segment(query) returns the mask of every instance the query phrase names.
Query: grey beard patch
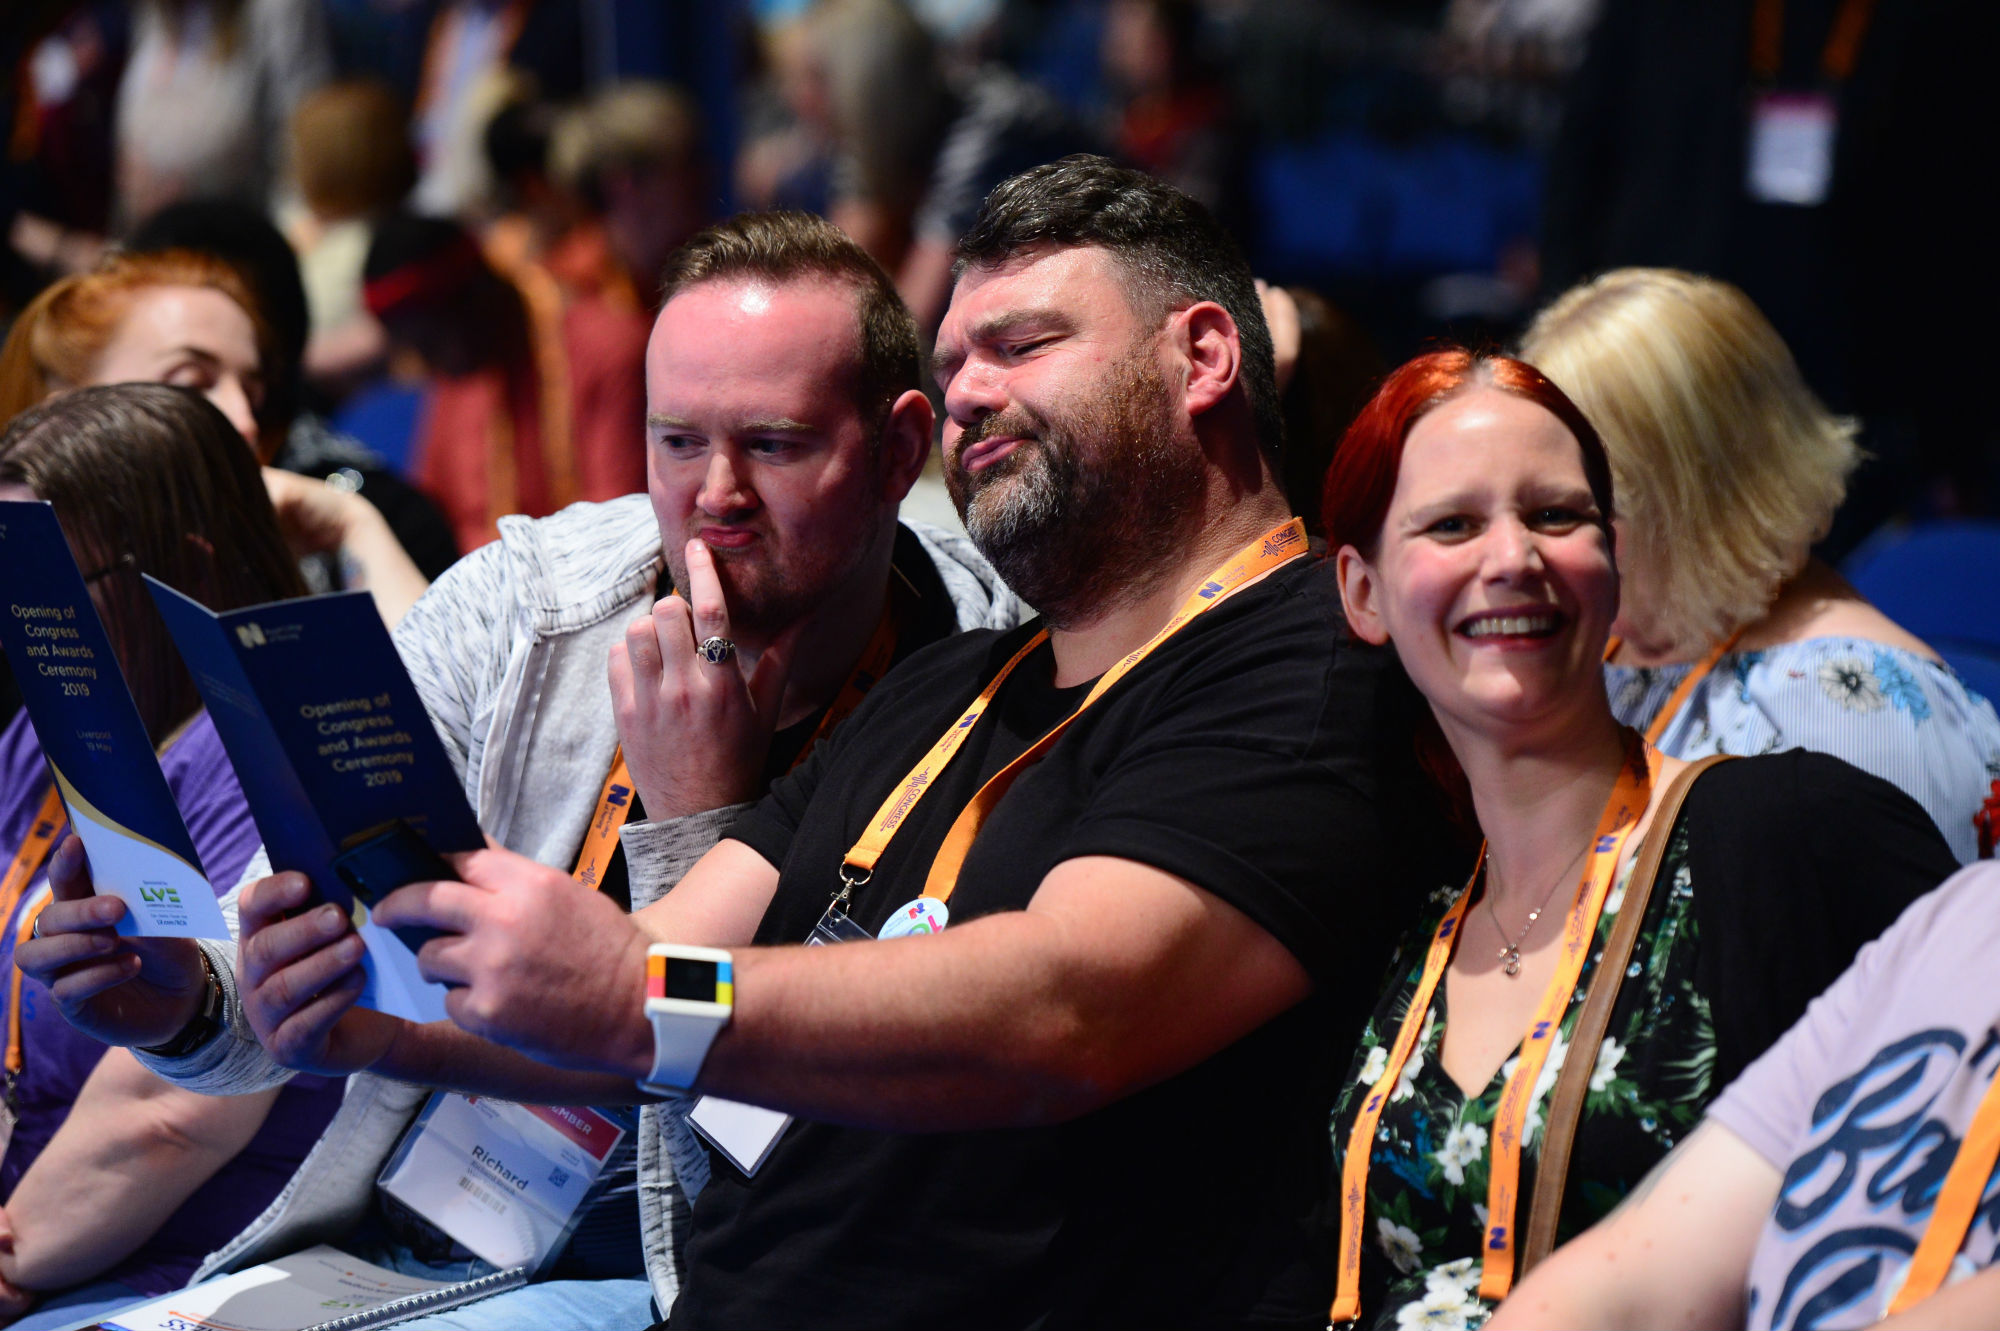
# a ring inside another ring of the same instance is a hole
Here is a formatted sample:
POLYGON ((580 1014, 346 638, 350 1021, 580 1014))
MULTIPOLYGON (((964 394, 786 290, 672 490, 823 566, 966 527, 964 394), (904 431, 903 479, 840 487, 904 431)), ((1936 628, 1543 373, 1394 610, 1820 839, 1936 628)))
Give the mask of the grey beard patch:
POLYGON ((992 477, 974 494, 963 516, 971 539, 983 550, 1006 552, 1034 543, 1060 522, 1078 480, 1073 455, 1057 452, 1040 439, 1029 439, 1016 448, 1016 458, 1007 459, 1007 471, 992 477))

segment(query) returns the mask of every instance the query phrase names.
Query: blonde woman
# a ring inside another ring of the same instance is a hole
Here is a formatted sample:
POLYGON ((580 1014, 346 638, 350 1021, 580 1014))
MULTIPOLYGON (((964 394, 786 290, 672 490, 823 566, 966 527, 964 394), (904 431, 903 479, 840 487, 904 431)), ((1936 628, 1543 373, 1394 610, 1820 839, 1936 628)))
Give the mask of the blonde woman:
POLYGON ((1924 806, 1962 862, 1976 855, 1975 813, 2000 767, 2000 723, 1991 704, 1969 691, 1931 649, 1871 605, 1809 550, 1829 524, 1859 457, 1854 422, 1832 416, 1808 390, 1782 340, 1743 293, 1724 282, 1670 270, 1621 269, 1571 290, 1536 317, 1521 352, 1565 388, 1602 434, 1615 476, 1623 594, 1606 669, 1614 713, 1675 758, 1804 749, 1832 754, 1897 784, 1924 806))

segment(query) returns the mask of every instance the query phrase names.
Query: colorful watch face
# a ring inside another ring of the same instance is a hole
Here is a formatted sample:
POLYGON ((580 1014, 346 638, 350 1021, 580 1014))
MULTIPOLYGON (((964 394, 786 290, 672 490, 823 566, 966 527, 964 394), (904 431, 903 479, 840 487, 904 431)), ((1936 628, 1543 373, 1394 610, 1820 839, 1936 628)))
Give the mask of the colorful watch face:
POLYGON ((729 1005, 733 1003, 733 980, 731 962, 648 954, 647 997, 655 999, 673 999, 729 1005))

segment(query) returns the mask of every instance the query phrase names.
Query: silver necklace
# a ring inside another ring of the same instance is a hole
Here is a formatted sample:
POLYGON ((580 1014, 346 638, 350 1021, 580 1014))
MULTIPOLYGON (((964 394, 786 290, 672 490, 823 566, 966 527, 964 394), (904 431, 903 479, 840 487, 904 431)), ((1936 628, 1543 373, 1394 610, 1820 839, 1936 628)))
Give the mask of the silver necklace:
POLYGON ((1520 947, 1572 869, 1582 858, 1591 843, 1587 841, 1556 878, 1540 904, 1528 914, 1526 922, 1519 934, 1510 942, 1498 919, 1495 894, 1489 891, 1486 901, 1489 917, 1495 931, 1501 938, 1502 945, 1497 954, 1504 963, 1504 973, 1510 977, 1517 977, 1521 969, 1520 947))

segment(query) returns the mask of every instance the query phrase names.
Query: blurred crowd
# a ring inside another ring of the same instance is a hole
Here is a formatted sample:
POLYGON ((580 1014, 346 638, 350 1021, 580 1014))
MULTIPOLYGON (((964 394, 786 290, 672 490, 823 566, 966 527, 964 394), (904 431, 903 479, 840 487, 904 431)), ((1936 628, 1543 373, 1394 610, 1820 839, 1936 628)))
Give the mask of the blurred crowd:
MULTIPOLYGON (((1627 265, 1675 266, 1740 286, 1776 326, 1821 401, 1862 421, 1863 472, 1822 551, 1841 556, 1885 519, 1990 512, 2000 448, 1970 374, 1937 374, 1928 347, 1967 347, 1997 292, 1970 203, 1989 167, 1962 154, 1954 127, 1971 124, 1991 8, 1950 0, 1882 7, 1853 0, 913 0, 22 0, 0 41, 13 82, 0 201, 0 314, 10 319, 55 278, 86 271, 169 208, 209 204, 200 226, 250 246, 260 218, 289 241, 299 272, 254 295, 282 362, 263 367, 265 434, 311 422, 320 459, 338 446, 360 475, 406 476, 436 505, 458 551, 492 538, 496 517, 629 492, 640 483, 641 366, 660 264, 694 230, 743 207, 798 207, 831 218, 889 270, 928 337, 949 294, 949 250, 995 182, 1076 149, 1102 150, 1180 187, 1216 211, 1278 294, 1281 362, 1307 367, 1291 392, 1297 492, 1310 495, 1335 437, 1380 371, 1440 336, 1504 344, 1552 297, 1592 274, 1627 265), (1768 101, 1804 165, 1775 181, 1742 113, 1768 101), (1840 128, 1822 145, 1810 125, 1822 104, 1840 128)), ((396 525, 422 566, 448 552, 412 517, 396 525)))

